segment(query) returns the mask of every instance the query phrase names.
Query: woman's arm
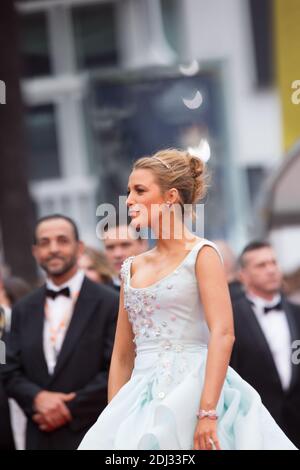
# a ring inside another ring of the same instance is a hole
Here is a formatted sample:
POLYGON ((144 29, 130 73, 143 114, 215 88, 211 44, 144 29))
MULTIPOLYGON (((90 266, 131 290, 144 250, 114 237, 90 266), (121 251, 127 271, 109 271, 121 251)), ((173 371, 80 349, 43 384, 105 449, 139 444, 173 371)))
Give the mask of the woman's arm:
POLYGON ((108 380, 108 401, 109 403, 124 384, 129 381, 133 368, 135 356, 135 349, 133 339, 134 338, 131 325, 128 319, 128 315, 124 307, 124 296, 123 283, 122 281, 120 292, 120 297, 118 318, 114 344, 108 380))
MULTIPOLYGON (((203 306, 206 319, 210 332, 210 337, 206 367, 205 379, 200 401, 200 409, 209 410, 216 409, 226 375, 234 342, 234 326, 232 309, 228 286, 226 279, 225 272, 220 258, 215 249, 209 246, 204 246, 199 253, 196 263, 196 272, 201 300, 203 306)), ((217 449, 219 446, 216 434, 216 421, 213 421, 208 418, 200 419, 197 427, 198 431, 196 439, 195 445, 202 449, 211 449, 210 437, 214 442, 217 449)))

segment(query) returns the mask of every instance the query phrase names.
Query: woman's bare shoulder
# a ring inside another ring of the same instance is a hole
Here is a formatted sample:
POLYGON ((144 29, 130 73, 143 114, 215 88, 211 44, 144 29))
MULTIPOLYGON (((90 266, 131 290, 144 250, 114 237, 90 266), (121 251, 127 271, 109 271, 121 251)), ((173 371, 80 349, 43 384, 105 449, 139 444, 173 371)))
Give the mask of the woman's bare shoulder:
POLYGON ((220 250, 216 244, 209 240, 205 239, 204 238, 205 242, 197 254, 196 262, 196 266, 198 270, 215 270, 216 268, 218 271, 221 265, 223 269, 224 261, 220 250))

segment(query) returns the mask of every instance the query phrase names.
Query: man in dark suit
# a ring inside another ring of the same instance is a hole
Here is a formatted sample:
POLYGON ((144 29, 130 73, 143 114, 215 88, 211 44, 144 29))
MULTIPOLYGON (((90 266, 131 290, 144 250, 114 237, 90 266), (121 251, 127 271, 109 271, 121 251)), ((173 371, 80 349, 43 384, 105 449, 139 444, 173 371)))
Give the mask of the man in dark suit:
POLYGON ((119 293, 121 284, 120 275, 120 269, 125 259, 131 256, 135 256, 148 250, 148 240, 140 237, 136 238, 134 237, 129 225, 121 223, 114 224, 110 222, 109 226, 105 226, 101 234, 103 240, 105 253, 108 260, 114 270, 117 274, 117 276, 113 278, 113 286, 119 293))
POLYGON ((278 265, 274 251, 269 243, 257 241, 246 246, 240 257, 240 276, 245 288, 245 295, 233 302, 233 307, 236 338, 231 361, 231 366, 249 383, 255 388, 260 395, 264 404, 279 425, 296 446, 300 448, 300 366, 297 359, 294 340, 300 340, 300 307, 289 303, 281 293, 282 276, 278 265))
MULTIPOLYGON (((2 384, 1 377, 0 378, 0 450, 14 450, 15 447, 12 432, 10 419, 10 415, 7 397, 2 384)), ((5 319, 4 310, 0 307, 0 365, 0 371, 6 359, 5 348, 5 340, 4 336, 5 324, 5 319)))
POLYGON ((26 449, 76 449, 86 432, 95 421, 107 402, 107 377, 114 338, 115 324, 118 308, 118 296, 111 288, 93 283, 77 268, 77 260, 83 249, 83 244, 79 239, 77 227, 71 219, 60 215, 52 215, 39 220, 36 227, 33 252, 37 261, 47 274, 46 284, 17 303, 12 312, 12 326, 7 349, 7 364, 4 369, 3 379, 7 394, 18 402, 28 417, 26 449))
POLYGON ((5 450, 14 450, 15 448, 12 432, 10 420, 10 415, 7 397, 4 390, 3 386, 0 379, 0 438, 0 451, 5 450))

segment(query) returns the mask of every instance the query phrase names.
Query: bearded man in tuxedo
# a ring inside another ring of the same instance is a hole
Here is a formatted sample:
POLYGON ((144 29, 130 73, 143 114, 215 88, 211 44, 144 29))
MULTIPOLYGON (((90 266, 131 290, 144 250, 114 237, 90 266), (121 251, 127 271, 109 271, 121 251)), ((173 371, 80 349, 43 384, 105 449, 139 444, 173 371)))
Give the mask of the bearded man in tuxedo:
POLYGON ((107 403, 107 379, 114 337, 116 320, 118 309, 118 296, 114 290, 106 286, 93 283, 78 268, 77 261, 83 250, 83 244, 79 239, 78 230, 73 220, 60 214, 45 217, 39 220, 36 226, 33 249, 33 253, 38 263, 47 275, 45 284, 18 302, 13 309, 11 332, 7 347, 7 363, 3 372, 3 381, 7 395, 17 401, 28 417, 26 440, 26 449, 76 449, 86 432, 96 420, 107 403))

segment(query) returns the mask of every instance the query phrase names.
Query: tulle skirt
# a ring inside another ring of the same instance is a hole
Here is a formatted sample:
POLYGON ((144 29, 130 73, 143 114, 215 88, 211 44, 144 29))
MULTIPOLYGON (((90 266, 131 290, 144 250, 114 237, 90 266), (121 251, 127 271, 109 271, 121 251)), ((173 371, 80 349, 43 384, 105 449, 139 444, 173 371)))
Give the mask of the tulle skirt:
MULTIPOLYGON (((183 352, 180 344, 176 350, 162 352, 148 349, 138 351, 131 379, 120 390, 111 401, 85 436, 78 450, 98 449, 113 450, 129 449, 134 450, 193 450, 193 434, 197 423, 196 414, 199 408, 201 393, 204 381, 207 349, 199 347, 185 347, 183 352)), ((217 407, 218 416, 217 433, 222 450, 296 450, 296 448, 283 432, 264 406, 258 393, 231 368, 229 367, 217 407)))

